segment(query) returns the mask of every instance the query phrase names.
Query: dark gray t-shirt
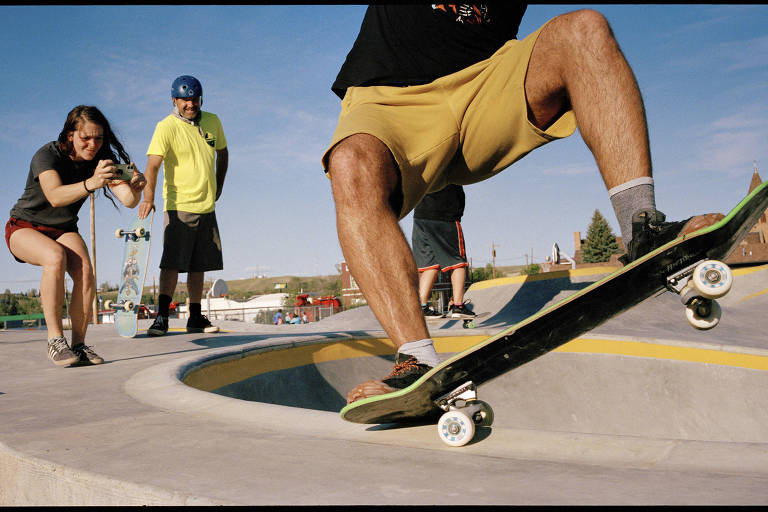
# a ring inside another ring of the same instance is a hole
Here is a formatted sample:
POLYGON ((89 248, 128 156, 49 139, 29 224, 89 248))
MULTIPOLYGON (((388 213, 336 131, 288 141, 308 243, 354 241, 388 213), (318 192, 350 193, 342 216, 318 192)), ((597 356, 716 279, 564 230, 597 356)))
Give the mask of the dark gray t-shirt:
POLYGON ((21 197, 10 211, 10 216, 34 223, 54 227, 69 227, 77 224, 79 211, 86 198, 85 197, 69 205, 58 207, 52 206, 45 197, 39 182, 39 174, 47 170, 55 170, 59 175, 63 185, 68 185, 82 181, 92 176, 98 160, 79 162, 74 162, 59 147, 58 142, 52 141, 39 149, 32 159, 24 192, 21 197))

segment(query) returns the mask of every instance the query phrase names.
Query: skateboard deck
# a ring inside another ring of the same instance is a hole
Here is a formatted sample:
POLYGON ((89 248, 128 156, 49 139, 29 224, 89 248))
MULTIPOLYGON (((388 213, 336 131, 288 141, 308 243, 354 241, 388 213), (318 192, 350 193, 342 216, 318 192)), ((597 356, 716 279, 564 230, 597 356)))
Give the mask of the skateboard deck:
POLYGON ((755 189, 719 222, 678 238, 641 257, 595 283, 506 329, 451 357, 430 371, 409 387, 387 394, 365 398, 347 405, 339 412, 344 420, 359 423, 382 423, 411 421, 445 412, 438 425, 438 432, 446 443, 458 446, 470 441, 475 425, 490 425, 493 415, 489 405, 477 399, 476 387, 545 354, 665 289, 680 294, 689 322, 697 328, 704 329, 715 327, 721 311, 714 298, 728 292, 733 277, 727 266, 717 260, 727 257, 746 235, 768 206, 768 181, 755 189), (465 403, 468 414, 461 414, 460 403, 465 403))
POLYGON ((115 303, 107 303, 107 307, 111 306, 116 310, 115 317, 115 322, 118 333, 124 337, 135 337, 138 325, 138 308, 141 302, 143 288, 149 256, 151 227, 154 214, 154 209, 146 218, 141 219, 136 216, 128 228, 116 230, 115 236, 124 240, 124 251, 122 260, 120 285, 115 303))

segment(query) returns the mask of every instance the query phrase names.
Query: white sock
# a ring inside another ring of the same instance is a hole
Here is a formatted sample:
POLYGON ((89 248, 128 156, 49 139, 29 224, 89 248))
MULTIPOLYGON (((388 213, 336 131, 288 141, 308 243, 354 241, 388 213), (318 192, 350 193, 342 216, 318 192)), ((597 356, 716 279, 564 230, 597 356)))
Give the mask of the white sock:
POLYGON ((398 353, 405 354, 415 357, 419 362, 433 367, 439 365, 441 361, 434 347, 434 343, 432 339, 428 338, 403 344, 398 350, 398 353))

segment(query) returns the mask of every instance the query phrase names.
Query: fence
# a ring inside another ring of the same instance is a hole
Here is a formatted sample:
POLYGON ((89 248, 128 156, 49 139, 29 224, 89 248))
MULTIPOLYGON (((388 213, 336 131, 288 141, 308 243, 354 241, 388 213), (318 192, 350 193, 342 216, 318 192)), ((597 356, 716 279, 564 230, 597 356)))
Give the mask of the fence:
POLYGON ((12 315, 0 316, 0 322, 3 326, 3 329, 14 328, 40 328, 44 323, 44 317, 43 313, 34 313, 36 314, 18 315, 12 315))
POLYGON ((287 323, 287 317, 288 313, 293 313, 300 318, 305 312, 310 322, 314 322, 333 315, 342 311, 342 308, 330 306, 317 306, 288 306, 280 308, 270 307, 233 308, 225 309, 211 310, 210 313, 206 312, 210 320, 223 320, 238 321, 262 324, 273 324, 273 316, 277 313, 279 309, 283 311, 284 322, 287 323))

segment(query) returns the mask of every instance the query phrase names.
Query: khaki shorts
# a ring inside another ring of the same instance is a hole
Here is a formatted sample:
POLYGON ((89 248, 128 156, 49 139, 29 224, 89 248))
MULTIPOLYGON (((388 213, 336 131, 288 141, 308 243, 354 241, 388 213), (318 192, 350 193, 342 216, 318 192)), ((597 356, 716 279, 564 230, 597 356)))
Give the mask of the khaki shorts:
POLYGON ((165 211, 165 221, 163 243, 163 252, 160 265, 161 269, 177 270, 179 272, 203 272, 223 269, 223 262, 221 245, 215 212, 200 214, 174 210, 165 211))
POLYGON ((501 171, 534 149, 553 140, 569 136, 575 131, 576 121, 572 111, 566 112, 544 132, 528 121, 524 82, 531 53, 542 27, 521 41, 510 40, 489 58, 457 72, 437 79, 429 84, 405 87, 385 86, 353 87, 348 89, 342 102, 338 124, 330 145, 323 156, 323 166, 327 173, 327 157, 332 147, 348 136, 363 133, 376 137, 389 148, 401 172, 403 203, 399 217, 403 218, 414 208, 425 194, 439 190, 449 183, 464 185, 482 181, 501 171))

